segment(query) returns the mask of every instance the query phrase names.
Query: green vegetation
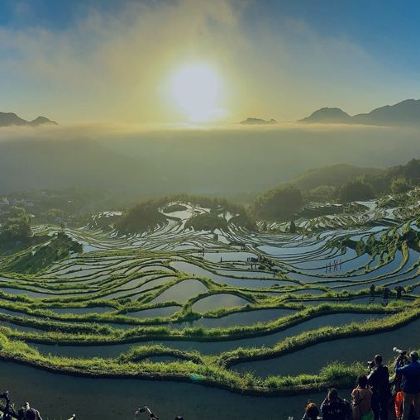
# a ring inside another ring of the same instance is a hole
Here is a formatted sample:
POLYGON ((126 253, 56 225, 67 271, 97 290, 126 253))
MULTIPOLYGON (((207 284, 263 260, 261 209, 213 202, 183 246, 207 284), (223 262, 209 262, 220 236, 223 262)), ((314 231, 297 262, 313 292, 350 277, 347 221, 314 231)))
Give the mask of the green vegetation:
POLYGON ((311 189, 303 192, 305 202, 328 202, 335 201, 337 197, 337 187, 330 185, 321 185, 311 189))
POLYGON ((30 223, 30 216, 22 208, 13 208, 2 218, 0 226, 0 251, 10 248, 15 248, 26 245, 31 242, 32 234, 30 223))
POLYGON ((417 304, 416 307, 385 318, 369 321, 362 323, 353 323, 345 326, 335 327, 324 327, 297 335, 284 340, 272 347, 268 347, 249 349, 237 349, 231 352, 227 352, 221 355, 219 359, 219 363, 229 368, 235 364, 247 361, 266 359, 277 357, 283 354, 295 351, 321 342, 334 340, 342 338, 375 333, 382 331, 389 331, 420 317, 420 309, 417 304))
POLYGON ((370 177, 382 174, 382 170, 373 168, 365 168, 344 164, 336 164, 306 171, 301 175, 292 181, 295 186, 303 191, 316 191, 317 188, 322 188, 326 193, 329 188, 329 193, 334 190, 345 184, 363 176, 370 177))
MULTIPOLYGON (((248 214, 243 208, 217 199, 197 198, 195 202, 183 195, 181 199, 150 200, 142 210, 152 209, 171 223, 167 227, 139 236, 119 236, 117 232, 65 228, 57 233, 57 227, 34 226, 35 233, 27 247, 0 258, 0 275, 2 282, 0 297, 0 357, 59 372, 102 377, 158 378, 196 382, 237 392, 264 395, 313 390, 326 385, 348 386, 360 370, 360 365, 331 364, 316 375, 258 377, 248 372, 243 374, 233 371, 232 366, 264 359, 273 359, 323 342, 375 334, 399 328, 420 318, 417 275, 420 265, 412 251, 420 250, 420 236, 414 217, 388 228, 351 230, 346 236, 342 231, 316 237, 263 234, 247 231, 237 218, 247 221, 248 214), (185 214, 193 215, 183 223, 175 217, 162 215, 162 208, 181 210, 177 205, 186 207, 185 214), (93 346, 99 357, 81 358, 76 346, 93 346), (386 303, 381 297, 385 289, 402 284, 406 288, 401 298, 393 288, 386 303), (30 344, 58 345, 48 355, 37 352, 30 344), (175 348, 182 342, 197 342, 197 351, 186 351, 175 348), (73 358, 58 356, 66 345, 72 346, 73 358), (346 269, 330 267, 326 263, 342 259, 346 269), (115 355, 106 359, 101 357, 102 346, 111 346, 109 353, 115 355), (221 229, 220 235, 201 234, 199 230, 221 229), (375 299, 370 297, 369 286, 376 286, 375 299), (313 324, 325 326, 311 330, 313 324), (293 336, 291 328, 301 331, 293 336), (83 253, 81 243, 86 244, 83 253)), ((354 204, 343 206, 332 204, 323 210, 325 214, 338 208, 342 217, 354 217, 350 210, 354 204)), ((297 218, 290 218, 285 224, 289 233, 301 232, 302 226, 297 218)), ((416 190, 393 196, 406 197, 409 203, 416 199, 416 190)), ((115 215, 117 221, 128 220, 126 216, 115 215)), ((308 206, 300 213, 313 211, 308 206)), ((411 204, 403 209, 414 208, 411 204)))
POLYGON ((347 183, 342 186, 339 191, 339 200, 344 203, 348 203, 354 201, 361 201, 368 200, 374 198, 374 192, 370 184, 366 183, 361 180, 355 180, 347 183))
POLYGON ((138 204, 127 212, 124 217, 119 220, 116 225, 117 230, 123 233, 140 233, 154 228, 162 224, 162 225, 167 223, 166 217, 158 211, 161 202, 152 200, 138 204))
POLYGON ((115 225, 118 231, 122 233, 139 233, 156 228, 158 226, 167 224, 167 217, 160 212, 160 209, 169 214, 172 212, 188 209, 183 203, 188 203, 194 206, 200 206, 210 211, 206 213, 193 216, 186 225, 187 228, 193 228, 196 230, 213 230, 217 228, 223 229, 227 228, 228 223, 235 224, 252 230, 256 228, 255 223, 249 214, 243 206, 230 202, 224 199, 180 194, 178 195, 163 197, 159 199, 146 201, 139 204, 127 211, 123 216, 115 225), (227 212, 231 213, 232 217, 228 222, 224 217, 227 212))
POLYGON ((390 188, 392 193, 397 194, 408 192, 411 188, 409 181, 405 178, 403 177, 399 177, 392 180, 390 188))
POLYGON ((405 183, 411 186, 419 185, 420 181, 420 159, 412 159, 406 164, 385 169, 363 168, 355 166, 342 164, 323 167, 307 171, 303 174, 292 181, 294 185, 306 194, 323 197, 320 201, 326 200, 330 197, 334 196, 333 191, 339 191, 341 186, 359 180, 370 185, 376 195, 392 192, 392 185, 395 179, 402 179, 405 183), (324 196, 319 195, 324 192, 324 196))
POLYGON ((254 210, 257 217, 268 220, 287 220, 294 216, 301 208, 303 204, 303 199, 300 190, 291 185, 288 185, 277 189, 271 190, 260 196, 256 200, 254 204, 254 210))
POLYGON ((213 231, 216 229, 220 229, 222 230, 227 228, 228 222, 223 218, 212 212, 209 213, 205 213, 194 216, 188 220, 185 225, 186 228, 192 228, 197 231, 202 231, 200 230, 209 231, 213 231))
POLYGON ((293 338, 286 339, 271 347, 240 349, 223 353, 216 357, 167 348, 163 346, 146 346, 136 347, 114 359, 85 359, 67 358, 41 354, 37 351, 21 341, 8 337, 8 329, 2 328, 0 335, 0 357, 7 360, 14 360, 49 370, 95 377, 123 377, 156 378, 196 382, 206 385, 225 388, 235 392, 264 395, 290 393, 301 391, 312 391, 328 386, 348 387, 365 368, 359 364, 349 366, 333 363, 321 370, 319 375, 302 374, 292 377, 271 376, 265 379, 248 374, 241 375, 228 368, 233 365, 240 362, 270 358, 320 342, 349 336, 369 334, 379 331, 386 331, 404 324, 420 316, 418 304, 410 309, 384 319, 348 325, 344 327, 325 327, 312 331, 303 333, 293 338), (153 363, 148 358, 157 356, 172 356, 180 361, 164 363, 153 363))
POLYGON ((354 206, 338 206, 333 204, 347 204, 356 201, 364 201, 379 197, 383 200, 393 200, 388 206, 403 205, 403 200, 416 202, 409 194, 414 188, 420 184, 420 160, 413 159, 405 165, 398 166, 383 170, 367 168, 361 168, 349 165, 336 165, 308 171, 288 184, 284 184, 277 188, 266 192, 257 197, 252 205, 256 217, 265 220, 287 221, 294 217, 314 218, 315 217, 353 212, 357 210, 354 206), (397 198, 390 198, 384 195, 393 193, 397 198))
POLYGON ((20 253, 13 257, 8 259, 6 264, 3 266, 3 270, 12 272, 29 273, 35 273, 48 267, 55 262, 64 259, 70 255, 70 253, 79 253, 83 251, 82 245, 68 236, 64 232, 60 232, 49 238, 47 242, 37 246, 33 250, 29 249, 20 253))
POLYGON ((384 260, 385 255, 389 257, 395 255, 396 250, 402 250, 406 247, 410 248, 416 251, 420 251, 420 232, 412 228, 407 224, 401 233, 397 232, 396 229, 391 229, 387 231, 377 240, 374 235, 370 235, 366 241, 360 240, 356 241, 347 237, 334 242, 339 246, 346 246, 352 249, 356 250, 357 254, 360 255, 366 253, 373 256, 378 255, 384 260))
MULTIPOLYGON (((7 334, 13 337, 35 343, 86 344, 92 345, 128 343, 153 339, 210 341, 233 340, 272 334, 299 324, 313 318, 339 313, 364 313, 391 314, 398 313, 407 308, 403 306, 394 306, 384 307, 377 305, 366 307, 349 303, 326 302, 303 309, 284 317, 269 322, 246 325, 205 329, 193 326, 180 329, 172 329, 168 327, 167 322, 183 322, 192 320, 197 317, 192 314, 190 308, 197 298, 185 305, 183 309, 170 319, 164 318, 138 320, 116 313, 79 315, 67 314, 58 314, 48 310, 26 311, 33 316, 31 318, 0 314, 0 319, 21 325, 33 327, 45 331, 34 333, 30 332, 12 331, 7 334), (122 330, 100 324, 117 322, 133 324, 132 328, 122 330), (36 319, 34 317, 47 316, 49 320, 36 319), (94 322, 91 326, 87 322, 94 322)), ((235 312, 288 306, 280 302, 269 302, 251 305, 241 308, 224 309, 208 314, 213 318, 219 318, 235 312)), ((21 311, 23 307, 19 305, 8 305, 9 310, 21 311)), ((233 289, 230 293, 237 294, 233 289)), ((201 298, 209 295, 204 293, 201 298)), ((299 297, 295 296, 298 303, 299 297)))
MULTIPOLYGON (((212 363, 210 357, 206 357, 203 361, 188 353, 179 351, 176 355, 185 361, 180 361, 165 363, 154 363, 148 360, 143 360, 149 353, 149 349, 136 349, 118 359, 104 359, 100 358, 88 359, 77 359, 43 355, 33 348, 19 341, 9 339, 0 333, 0 357, 4 360, 10 360, 53 371, 75 375, 97 377, 141 378, 150 379, 162 379, 195 383, 208 386, 217 387, 244 394, 263 395, 278 395, 313 391, 329 386, 345 387, 350 385, 365 368, 359 364, 348 366, 337 363, 333 363, 321 370, 320 375, 312 375, 302 374, 294 377, 288 376, 284 377, 272 376, 265 379, 259 378, 250 374, 242 375, 212 363), (140 355, 138 361, 136 354, 140 355)), ((154 348, 159 353, 165 355, 173 352, 154 348)))

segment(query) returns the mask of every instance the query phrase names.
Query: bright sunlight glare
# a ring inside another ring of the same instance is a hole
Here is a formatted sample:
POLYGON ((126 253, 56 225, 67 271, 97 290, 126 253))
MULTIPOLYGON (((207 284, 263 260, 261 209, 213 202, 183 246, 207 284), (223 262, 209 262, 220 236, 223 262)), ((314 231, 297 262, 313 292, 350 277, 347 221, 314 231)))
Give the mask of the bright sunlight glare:
POLYGON ((197 122, 205 122, 218 119, 223 116, 225 112, 220 105, 222 93, 222 82, 217 71, 205 63, 197 63, 184 66, 175 71, 170 80, 170 90, 171 98, 178 110, 182 112, 190 121, 197 122))

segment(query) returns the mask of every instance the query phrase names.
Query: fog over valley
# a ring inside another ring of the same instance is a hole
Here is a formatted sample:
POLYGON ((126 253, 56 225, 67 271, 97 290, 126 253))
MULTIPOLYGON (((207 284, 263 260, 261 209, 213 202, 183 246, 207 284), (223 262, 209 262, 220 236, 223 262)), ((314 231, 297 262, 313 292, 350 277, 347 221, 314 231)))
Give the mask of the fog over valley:
POLYGON ((32 189, 73 187, 98 188, 117 193, 155 195, 180 192, 225 195, 259 191, 289 180, 305 170, 340 163, 379 168, 400 164, 420 154, 420 131, 415 128, 402 128, 330 126, 317 125, 309 127, 284 125, 273 127, 235 127, 212 129, 179 128, 175 130, 129 130, 116 127, 111 130, 93 126, 89 128, 65 127, 42 129, 11 128, 0 130, 0 193, 32 189))

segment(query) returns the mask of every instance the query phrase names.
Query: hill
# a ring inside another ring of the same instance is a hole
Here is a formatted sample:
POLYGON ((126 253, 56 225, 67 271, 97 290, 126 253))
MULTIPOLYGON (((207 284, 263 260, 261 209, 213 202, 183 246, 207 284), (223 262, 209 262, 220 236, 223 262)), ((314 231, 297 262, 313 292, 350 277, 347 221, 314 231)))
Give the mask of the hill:
POLYGON ((336 188, 358 179, 362 179, 366 182, 372 185, 377 193, 388 192, 392 182, 395 179, 402 178, 412 185, 418 185, 420 182, 420 159, 412 159, 404 165, 394 166, 384 169, 365 167, 361 167, 345 164, 340 164, 313 169, 307 170, 301 175, 292 179, 289 183, 304 192, 317 188, 327 186, 336 188))
POLYGON ((237 204, 221 198, 181 194, 170 196, 165 196, 158 199, 144 201, 125 211, 115 224, 115 228, 121 233, 140 233, 166 225, 170 219, 185 223, 185 229, 204 230, 226 229, 229 224, 233 224, 250 229, 255 229, 255 223, 243 206, 237 204))
POLYGON ((58 123, 47 118, 42 116, 38 116, 37 118, 29 122, 29 125, 33 126, 48 125, 58 125, 58 123))
POLYGON ((420 183, 420 159, 411 159, 407 164, 403 165, 394 166, 390 168, 386 171, 387 175, 394 178, 401 177, 407 178, 409 180, 413 183, 418 184, 420 183))
MULTIPOLYGON (((330 166, 309 170, 285 184, 280 185, 273 189, 268 190, 258 195, 254 201, 251 207, 256 217, 266 220, 287 220, 296 217, 304 212, 308 215, 308 208, 303 207, 314 201, 319 202, 330 202, 347 203, 360 200, 366 200, 386 194, 407 192, 412 188, 420 184, 420 159, 412 159, 407 164, 390 167, 386 169, 366 168, 343 164, 330 166)), ((330 211, 331 205, 325 210, 330 211)))
POLYGON ((322 108, 314 112, 309 116, 300 120, 299 122, 310 123, 332 123, 353 124, 376 125, 390 126, 409 125, 420 125, 420 100, 408 99, 393 105, 388 105, 374 109, 368 113, 363 113, 351 116, 339 108, 322 108))
POLYGON ((29 121, 23 119, 14 113, 8 112, 9 113, 0 112, 0 127, 19 126, 28 126, 37 127, 41 125, 57 125, 57 122, 51 120, 45 117, 40 116, 33 120, 29 121))
POLYGON ((346 164, 337 164, 334 165, 308 170, 299 176, 291 180, 291 183, 302 190, 309 190, 324 185, 337 187, 342 185, 357 177, 378 175, 384 172, 383 170, 375 168, 367 168, 346 164))
POLYGON ((408 99, 391 106, 388 105, 375 109, 368 113, 355 115, 352 119, 354 123, 367 124, 390 125, 400 125, 405 124, 416 125, 420 124, 420 100, 408 99))
POLYGON ((81 253, 83 250, 83 246, 78 242, 73 239, 62 232, 59 232, 51 237, 40 237, 37 239, 43 242, 35 247, 28 248, 16 255, 9 257, 3 269, 13 272, 26 273, 35 273, 49 266, 55 262, 66 258, 72 253, 81 253))
POLYGON ((247 125, 267 125, 276 124, 277 122, 276 120, 272 118, 269 120, 267 120, 259 118, 252 117, 248 117, 248 118, 240 122, 240 124, 247 125))
POLYGON ((301 122, 310 123, 351 123, 352 117, 348 114, 339 108, 332 108, 324 107, 314 112, 309 116, 299 121, 301 122))

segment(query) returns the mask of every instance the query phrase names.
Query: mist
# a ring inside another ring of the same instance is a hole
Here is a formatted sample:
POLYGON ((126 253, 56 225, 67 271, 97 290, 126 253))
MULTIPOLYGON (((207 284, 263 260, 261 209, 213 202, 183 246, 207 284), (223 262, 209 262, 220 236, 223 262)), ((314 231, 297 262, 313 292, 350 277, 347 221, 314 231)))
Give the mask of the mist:
POLYGON ((420 155, 419 131, 415 129, 372 127, 319 126, 311 127, 285 125, 271 128, 261 127, 246 128, 236 126, 207 129, 184 128, 144 129, 129 127, 73 126, 39 130, 18 128, 2 130, 0 134, 0 194, 37 189, 84 188, 95 188, 119 194, 150 196, 180 192, 228 196, 243 193, 255 193, 288 181, 308 169, 341 163, 380 168, 403 163, 420 155))

